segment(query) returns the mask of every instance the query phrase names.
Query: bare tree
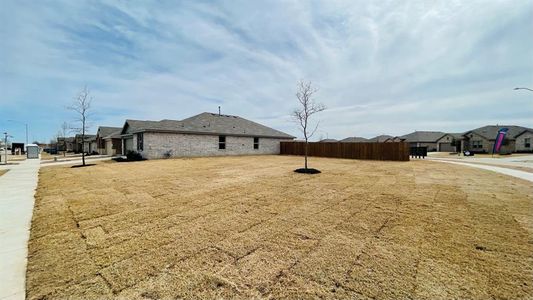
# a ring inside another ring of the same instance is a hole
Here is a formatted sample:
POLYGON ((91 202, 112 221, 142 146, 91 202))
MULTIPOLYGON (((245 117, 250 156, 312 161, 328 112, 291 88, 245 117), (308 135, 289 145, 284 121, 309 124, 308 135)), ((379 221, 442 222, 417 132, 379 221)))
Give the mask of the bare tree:
POLYGON ((312 86, 311 82, 300 81, 297 85, 297 91, 296 96, 300 105, 300 108, 294 110, 292 114, 295 120, 298 124, 304 136, 305 142, 305 169, 308 170, 308 141, 314 134, 318 128, 319 123, 318 121, 314 127, 310 124, 309 120, 311 116, 326 109, 324 105, 320 103, 316 103, 313 96, 318 90, 312 86))
POLYGON ((62 138, 63 144, 62 142, 63 148, 63 155, 66 156, 67 148, 67 142, 66 140, 68 131, 70 130, 70 127, 67 122, 63 122, 58 133, 58 136, 62 138))
POLYGON ((72 129, 80 133, 82 142, 82 165, 85 166, 85 152, 83 148, 85 141, 85 136, 86 132, 89 127, 88 119, 90 115, 89 114, 91 107, 92 97, 90 96, 90 92, 86 86, 79 92, 71 106, 67 108, 77 113, 78 117, 76 120, 80 127, 72 129))

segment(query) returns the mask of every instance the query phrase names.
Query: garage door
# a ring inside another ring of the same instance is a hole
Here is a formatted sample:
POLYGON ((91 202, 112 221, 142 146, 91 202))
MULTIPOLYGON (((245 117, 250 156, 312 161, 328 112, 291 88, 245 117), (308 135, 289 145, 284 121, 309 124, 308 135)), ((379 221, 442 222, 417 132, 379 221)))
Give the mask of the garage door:
POLYGON ((439 152, 455 152, 455 147, 452 146, 451 143, 439 143, 439 152))

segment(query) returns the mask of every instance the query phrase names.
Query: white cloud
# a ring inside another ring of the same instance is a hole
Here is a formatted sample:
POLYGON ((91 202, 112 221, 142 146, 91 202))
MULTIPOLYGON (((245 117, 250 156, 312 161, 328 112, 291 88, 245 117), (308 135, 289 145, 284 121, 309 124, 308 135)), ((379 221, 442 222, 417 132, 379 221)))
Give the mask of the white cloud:
POLYGON ((220 104, 224 112, 250 118, 293 134, 299 134, 288 115, 296 105, 294 94, 298 79, 310 79, 321 89, 316 97, 330 109, 320 116, 322 134, 337 138, 354 135, 370 136, 384 133, 401 134, 414 130, 462 131, 489 123, 512 123, 533 127, 528 115, 533 115, 533 107, 527 104, 532 95, 511 90, 516 85, 531 85, 533 81, 532 35, 533 1, 383 1, 372 3, 365 1, 260 2, 256 1, 222 2, 215 5, 198 2, 179 3, 169 2, 150 6, 121 2, 5 3, 0 16, 3 21, 0 31, 2 41, 9 41, 2 49, 0 61, 2 87, 0 116, 35 120, 38 136, 47 137, 53 134, 61 122, 70 117, 63 108, 83 85, 87 84, 93 91, 98 121, 105 125, 121 125, 125 118, 153 119, 182 118, 207 110, 215 111, 220 104), (45 109, 54 113, 42 114, 31 108, 45 109))

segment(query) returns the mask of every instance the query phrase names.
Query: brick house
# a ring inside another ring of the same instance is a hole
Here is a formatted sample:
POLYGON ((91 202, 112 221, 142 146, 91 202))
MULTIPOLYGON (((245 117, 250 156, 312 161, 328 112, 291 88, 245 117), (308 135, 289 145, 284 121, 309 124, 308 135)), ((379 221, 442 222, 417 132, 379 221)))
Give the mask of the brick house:
POLYGON ((533 147, 532 143, 533 139, 533 129, 527 129, 515 136, 515 152, 533 152, 533 147))
POLYGON ((438 141, 446 135, 446 133, 438 131, 417 131, 401 136, 400 138, 405 140, 405 142, 409 143, 411 147, 427 147, 428 151, 439 151, 439 145, 438 141))
POLYGON ((91 153, 92 151, 96 151, 96 135, 86 134, 85 135, 85 141, 82 141, 82 135, 80 134, 76 134, 74 138, 73 149, 74 153, 81 153, 82 151, 86 153, 91 153))
POLYGON ((488 125, 465 132, 462 136, 463 138, 463 149, 478 153, 492 153, 497 133, 502 128, 508 128, 504 144, 501 148, 500 153, 525 152, 532 152, 533 148, 531 148, 531 140, 533 136, 533 129, 520 126, 508 125, 488 125))
POLYGON ((169 157, 243 155, 264 154, 279 154, 281 141, 294 139, 294 137, 282 132, 237 116, 209 113, 205 112, 180 121, 174 120, 148 121, 134 120, 126 120, 121 132, 123 155, 130 151, 138 151, 144 158, 155 159, 169 157))
POLYGON ((58 151, 72 152, 74 151, 75 137, 58 137, 57 140, 58 147, 58 151))
POLYGON ((97 152, 102 155, 112 155, 121 154, 121 147, 122 143, 120 134, 123 129, 120 127, 99 126, 96 136, 97 152))

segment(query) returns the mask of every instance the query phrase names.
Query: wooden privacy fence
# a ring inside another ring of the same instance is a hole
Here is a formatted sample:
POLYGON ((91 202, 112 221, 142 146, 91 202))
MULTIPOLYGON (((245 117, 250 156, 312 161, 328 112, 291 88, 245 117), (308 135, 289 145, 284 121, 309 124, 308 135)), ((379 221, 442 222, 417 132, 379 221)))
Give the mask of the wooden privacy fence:
MULTIPOLYGON (((377 160, 404 161, 409 161, 409 157, 410 151, 408 143, 400 142, 374 143, 332 143, 310 142, 308 146, 308 156, 356 159, 377 160)), ((305 142, 281 142, 280 147, 280 154, 285 155, 305 155, 305 142)))

